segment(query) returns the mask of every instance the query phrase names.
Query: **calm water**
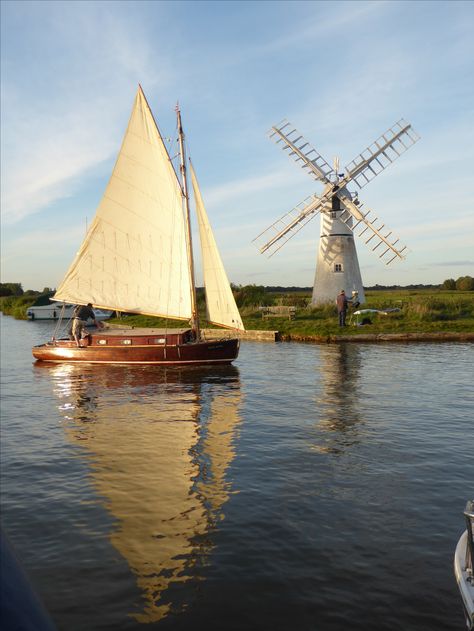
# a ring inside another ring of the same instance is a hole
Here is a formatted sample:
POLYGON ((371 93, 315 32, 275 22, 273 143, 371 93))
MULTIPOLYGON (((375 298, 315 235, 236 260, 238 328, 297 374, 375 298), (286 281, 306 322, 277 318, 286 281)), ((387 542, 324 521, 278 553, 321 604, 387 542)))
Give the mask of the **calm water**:
POLYGON ((467 344, 412 344, 332 346, 244 343, 234 368, 166 369, 33 364, 29 347, 51 335, 50 323, 21 322, 2 317, 2 524, 60 631, 129 630, 358 630, 444 631, 464 629, 461 605, 452 571, 453 551, 463 527, 462 509, 474 492, 474 346, 467 344))

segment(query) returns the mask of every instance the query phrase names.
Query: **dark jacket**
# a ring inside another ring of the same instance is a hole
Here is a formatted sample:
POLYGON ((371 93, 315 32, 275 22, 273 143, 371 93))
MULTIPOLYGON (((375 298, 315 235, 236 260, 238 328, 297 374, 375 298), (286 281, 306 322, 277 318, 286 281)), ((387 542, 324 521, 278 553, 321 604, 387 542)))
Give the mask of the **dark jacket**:
POLYGON ((348 305, 348 300, 345 294, 339 294, 336 299, 337 308, 338 312, 339 313, 343 311, 347 311, 348 305))
POLYGON ((77 306, 74 311, 74 317, 84 321, 86 321, 90 318, 94 320, 95 320, 95 315, 91 307, 90 307, 86 305, 81 305, 83 306, 77 306))

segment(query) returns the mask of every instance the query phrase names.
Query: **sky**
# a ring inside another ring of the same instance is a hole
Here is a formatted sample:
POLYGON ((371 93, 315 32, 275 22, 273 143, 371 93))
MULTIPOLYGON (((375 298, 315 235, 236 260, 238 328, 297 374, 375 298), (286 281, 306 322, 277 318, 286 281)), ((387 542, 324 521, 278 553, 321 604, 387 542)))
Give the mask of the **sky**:
POLYGON ((251 241, 270 224, 312 193, 320 193, 323 188, 267 138, 270 127, 286 117, 331 165, 337 155, 343 167, 401 117, 410 122, 422 139, 361 191, 359 197, 408 247, 407 259, 386 266, 356 237, 356 243, 364 285, 438 284, 449 278, 474 274, 474 2, 361 1, 340 2, 282 1, 239 2, 53 1, 1 1, 1 282, 21 282, 25 290, 57 286, 66 272, 95 213, 113 167, 129 117, 138 84, 142 86, 164 138, 175 135, 175 104, 180 103, 188 147, 230 282, 237 284, 312 286, 319 239, 319 217, 310 222, 272 258, 261 255, 251 241))

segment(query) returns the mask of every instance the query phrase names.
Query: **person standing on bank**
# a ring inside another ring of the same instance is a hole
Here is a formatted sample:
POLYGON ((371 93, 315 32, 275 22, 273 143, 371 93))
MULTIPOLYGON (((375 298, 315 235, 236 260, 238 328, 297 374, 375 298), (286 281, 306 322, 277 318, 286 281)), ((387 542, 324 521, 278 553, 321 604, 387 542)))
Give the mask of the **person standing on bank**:
POLYGON ((77 346, 81 346, 80 340, 83 335, 89 318, 93 320, 96 327, 101 328, 102 324, 96 318, 92 308, 92 303, 88 303, 87 305, 79 305, 75 308, 74 313, 72 327, 72 334, 77 346))
POLYGON ((336 298, 336 302, 339 320, 339 326, 346 326, 345 322, 347 313, 348 303, 349 302, 343 289, 336 298))

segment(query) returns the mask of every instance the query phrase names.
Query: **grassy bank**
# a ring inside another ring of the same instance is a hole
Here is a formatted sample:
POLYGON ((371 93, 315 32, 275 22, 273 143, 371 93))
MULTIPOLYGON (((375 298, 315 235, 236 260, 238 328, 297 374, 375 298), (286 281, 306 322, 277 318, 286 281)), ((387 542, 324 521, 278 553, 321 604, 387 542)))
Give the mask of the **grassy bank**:
MULTIPOLYGON (((401 309, 388 314, 367 314, 370 324, 356 325, 357 318, 349 312, 347 320, 348 325, 344 330, 344 335, 392 333, 474 332, 474 291, 422 290, 411 290, 366 291, 366 304, 359 307, 365 309, 401 309)), ((279 317, 263 318, 257 306, 241 307, 241 313, 246 329, 269 330, 278 330, 284 335, 297 339, 340 334, 335 306, 329 305, 319 308, 306 307, 310 300, 310 293, 297 292, 289 294, 277 293, 269 294, 270 304, 297 305, 296 317, 292 320, 279 317)), ((0 297, 0 310, 5 314, 21 319, 26 319, 26 309, 36 299, 27 296, 15 297, 0 297)), ((128 316, 111 321, 134 326, 179 327, 184 325, 177 321, 141 316, 128 316)), ((202 308, 202 327, 212 326, 207 324, 202 308)))
MULTIPOLYGON (((402 291, 370 291, 366 293, 366 303, 358 309, 401 309, 388 314, 372 313, 357 317, 349 310, 343 335, 350 335, 388 333, 466 332, 474 332, 474 296, 472 292, 422 290, 416 291, 402 291), (367 318, 371 323, 360 325, 362 318, 367 318)), ((320 308, 302 308, 298 309, 294 320, 278 318, 265 319, 256 311, 244 315, 244 322, 247 328, 274 328, 280 331, 283 335, 309 337, 341 334, 336 311, 333 305, 320 308)))
MULTIPOLYGON (((344 335, 391 333, 474 332, 474 292, 468 292, 437 290, 421 290, 411 291, 395 290, 393 291, 370 291, 366 293, 366 303, 359 308, 366 309, 400 309, 400 311, 387 314, 367 314, 371 324, 356 325, 357 318, 349 312, 347 320, 348 325, 344 330, 344 335)), ((240 308, 245 328, 257 330, 278 330, 285 336, 296 338, 311 338, 311 336, 327 336, 340 334, 335 306, 329 305, 319 308, 301 306, 297 308, 296 317, 292 320, 280 317, 263 318, 257 305, 240 308)), ((181 326, 176 322, 141 316, 128 316, 120 321, 133 326, 181 326)), ((308 304, 311 295, 299 293, 297 295, 281 294, 273 296, 275 304, 308 304)), ((212 326, 207 323, 204 313, 202 313, 202 327, 212 326)))
POLYGON ((0 310, 3 314, 12 316, 16 319, 20 319, 27 320, 26 311, 38 298, 37 294, 33 296, 26 295, 21 296, 8 296, 0 297, 0 310))

